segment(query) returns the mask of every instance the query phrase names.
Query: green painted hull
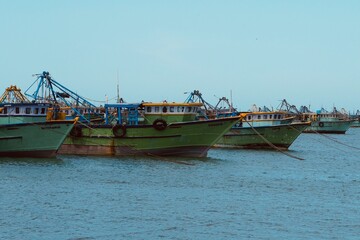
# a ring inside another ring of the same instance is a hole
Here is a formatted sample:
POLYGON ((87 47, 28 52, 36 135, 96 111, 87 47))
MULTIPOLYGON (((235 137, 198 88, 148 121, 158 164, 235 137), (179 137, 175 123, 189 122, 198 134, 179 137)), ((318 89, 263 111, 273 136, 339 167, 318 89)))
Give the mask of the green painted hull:
POLYGON ((341 134, 345 134, 347 130, 351 127, 353 120, 340 120, 336 121, 313 121, 309 127, 304 130, 304 133, 316 133, 314 132, 321 133, 328 133, 341 134))
POLYGON ((354 119, 354 120, 351 125, 350 127, 356 128, 360 127, 360 120, 358 119, 354 119))
POLYGON ((75 124, 73 121, 57 121, 55 122, 41 122, 13 124, 0 124, 0 157, 54 157, 57 151, 75 124))
POLYGON ((274 149, 273 144, 277 148, 284 150, 289 148, 290 146, 302 132, 306 128, 309 126, 309 123, 294 123, 290 124, 286 124, 275 126, 261 126, 252 128, 250 127, 237 127, 231 128, 229 132, 224 135, 215 145, 215 147, 237 148, 250 149, 274 149), (267 143, 270 142, 271 144, 267 143))
POLYGON ((217 142, 219 138, 231 128, 239 119, 239 116, 230 118, 202 121, 195 121, 176 123, 171 123, 163 130, 157 130, 151 125, 139 125, 127 126, 126 129, 119 129, 120 132, 119 137, 115 137, 111 126, 107 125, 94 125, 89 128, 84 127, 81 129, 82 133, 77 136, 68 136, 59 151, 60 154, 87 155, 118 156, 132 156, 139 155, 162 156, 204 157, 206 157, 209 149, 217 142))

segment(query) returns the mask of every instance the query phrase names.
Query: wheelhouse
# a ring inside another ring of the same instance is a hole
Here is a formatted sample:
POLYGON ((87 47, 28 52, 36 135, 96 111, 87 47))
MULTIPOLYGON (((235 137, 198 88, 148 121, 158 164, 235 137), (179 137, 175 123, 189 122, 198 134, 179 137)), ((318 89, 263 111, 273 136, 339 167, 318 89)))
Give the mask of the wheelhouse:
POLYGON ((6 124, 13 123, 35 122, 39 122, 47 120, 46 119, 47 114, 49 105, 48 104, 40 103, 3 103, 5 104, 0 104, 0 123, 6 124))
POLYGON ((152 124, 156 119, 161 119, 169 123, 172 122, 177 122, 194 121, 199 112, 201 111, 202 103, 185 103, 169 102, 163 101, 165 102, 142 102, 141 106, 143 110, 144 118, 146 124, 152 124))
POLYGON ((280 112, 248 112, 246 116, 243 121, 249 123, 253 126, 270 126, 282 124, 287 124, 293 121, 295 117, 296 116, 288 116, 287 113, 278 111, 280 112))
POLYGON ((140 116, 140 112, 139 106, 140 108, 140 103, 135 103, 131 104, 125 103, 119 103, 117 104, 105 104, 105 123, 108 124, 132 125, 137 125, 143 120, 140 116))

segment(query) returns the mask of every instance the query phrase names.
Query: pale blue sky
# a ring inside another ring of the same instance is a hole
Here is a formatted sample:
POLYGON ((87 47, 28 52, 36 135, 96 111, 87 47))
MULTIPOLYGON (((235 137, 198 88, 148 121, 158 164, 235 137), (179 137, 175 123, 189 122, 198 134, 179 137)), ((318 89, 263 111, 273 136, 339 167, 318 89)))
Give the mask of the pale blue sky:
POLYGON ((121 97, 129 102, 144 101, 184 101, 187 96, 184 92, 199 89, 207 101, 216 105, 218 97, 230 97, 231 91, 234 106, 241 110, 248 110, 254 103, 260 106, 277 107, 282 98, 297 106, 310 104, 312 111, 324 107, 330 110, 334 106, 352 111, 360 108, 360 1, 342 0, 277 1, 207 0, 193 0, 103 1, 38 1, 0 0, 0 46, 1 50, 0 59, 1 68, 0 85, 2 89, 15 84, 25 90, 35 80, 31 75, 45 70, 50 72, 55 80, 90 99, 105 101, 105 94, 110 99, 116 97, 116 87, 119 79, 121 97))

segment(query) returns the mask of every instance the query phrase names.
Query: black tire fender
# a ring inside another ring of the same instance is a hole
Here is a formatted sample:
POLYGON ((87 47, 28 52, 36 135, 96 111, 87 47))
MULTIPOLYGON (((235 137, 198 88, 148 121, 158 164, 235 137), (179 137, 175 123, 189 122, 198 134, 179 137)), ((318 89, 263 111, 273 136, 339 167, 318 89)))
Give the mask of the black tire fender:
POLYGON ((70 136, 75 137, 82 137, 83 135, 82 131, 82 127, 79 125, 75 125, 70 132, 70 136))
POLYGON ((165 120, 161 119, 156 119, 153 123, 153 127, 157 130, 161 131, 166 129, 167 125, 167 122, 165 120))
POLYGON ((124 137, 126 134, 126 127, 127 126, 118 124, 114 126, 113 126, 112 130, 115 137, 124 137))

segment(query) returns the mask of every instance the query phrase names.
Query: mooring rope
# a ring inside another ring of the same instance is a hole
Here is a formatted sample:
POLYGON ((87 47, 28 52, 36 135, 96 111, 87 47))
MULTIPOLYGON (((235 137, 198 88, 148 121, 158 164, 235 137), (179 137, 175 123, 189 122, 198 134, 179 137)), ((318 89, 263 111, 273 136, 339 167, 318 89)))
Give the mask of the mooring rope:
POLYGON ((358 150, 360 150, 360 148, 349 145, 342 142, 338 140, 326 135, 326 134, 319 133, 319 132, 315 130, 310 130, 313 132, 328 139, 333 141, 337 143, 348 147, 351 148, 358 150))
MULTIPOLYGON (((318 140, 313 137, 310 138, 316 141, 321 143, 322 144, 327 145, 325 146, 330 146, 330 145, 318 140)), ((332 147, 340 151, 345 152, 347 152, 342 149, 337 147, 331 146, 332 147)), ((294 127, 290 125, 289 126, 291 127, 295 130, 301 133, 302 133, 304 132, 300 131, 294 127)), ((316 133, 320 135, 325 137, 325 135, 323 134, 317 133, 319 132, 314 131, 314 133, 316 133)))
MULTIPOLYGON (((311 132, 315 133, 323 137, 333 141, 337 143, 348 147, 351 148, 358 150, 360 150, 360 148, 349 145, 337 140, 338 139, 331 138, 333 137, 328 136, 325 134, 319 133, 319 132, 315 130, 311 130, 311 132)), ((290 125, 288 126, 290 126, 295 130, 299 132, 302 132, 290 125)), ((344 150, 335 147, 336 149, 341 150, 343 151, 344 150)), ((312 138, 312 139, 316 140, 313 138, 312 138)))
POLYGON ((257 135, 261 138, 270 146, 276 150, 290 157, 300 160, 305 160, 305 159, 295 156, 289 153, 282 150, 273 144, 258 132, 249 122, 245 120, 246 124, 247 122, 248 124, 257 135))

